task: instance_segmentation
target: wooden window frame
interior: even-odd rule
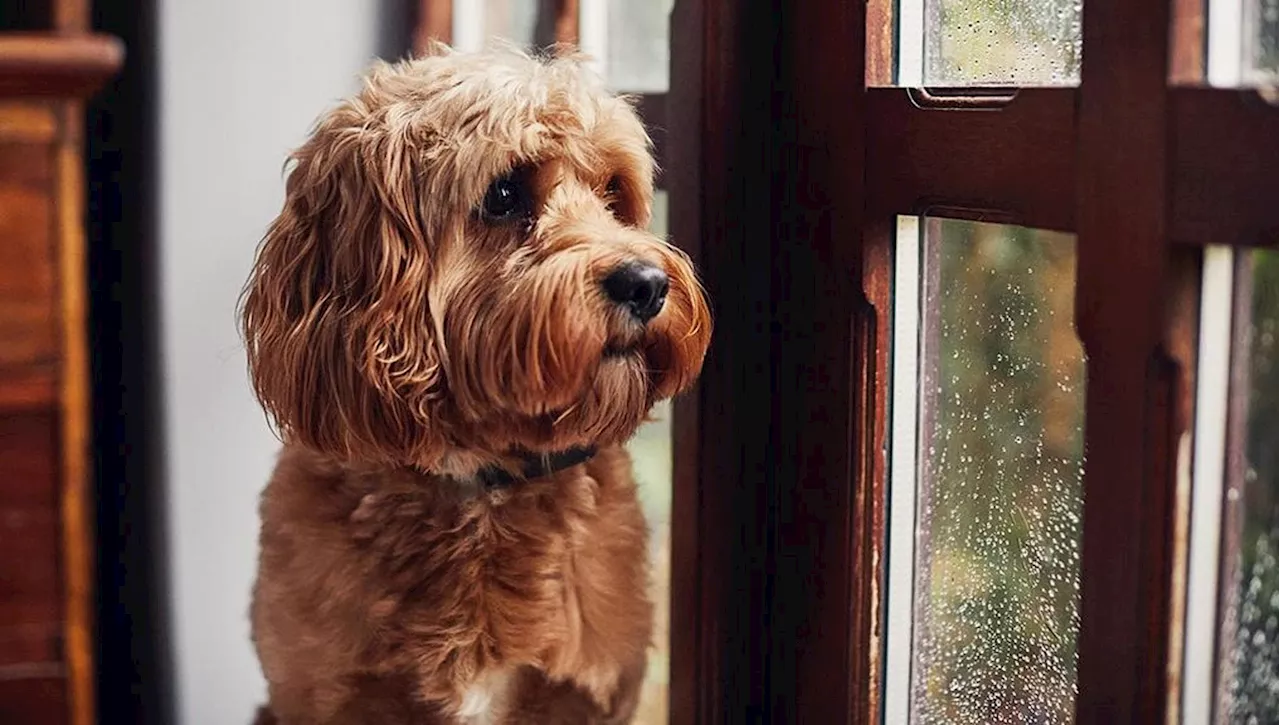
[[[768,719],[792,722],[879,722],[884,612],[886,427],[894,217],[923,213],[989,219],[1076,233],[1078,241],[1077,325],[1089,359],[1078,722],[1163,722],[1178,665],[1169,658],[1179,508],[1175,489],[1177,444],[1190,425],[1198,263],[1203,245],[1276,246],[1277,110],[1251,92],[1170,85],[1204,67],[1199,49],[1171,54],[1170,35],[1183,45],[1204,26],[1183,1],[1172,31],[1169,0],[1086,3],[1082,82],[1076,88],[1024,89],[1000,109],[942,109],[935,93],[872,86],[892,72],[892,3],[820,1],[784,4],[781,11],[713,0],[677,0],[673,22],[670,126],[684,132],[669,140],[673,238],[693,245],[719,315],[716,339],[696,397],[678,404],[674,571],[688,573],[673,583],[673,631],[693,657],[672,660],[672,715],[675,723]]]
[[[1077,722],[1164,722],[1178,670],[1173,621],[1179,615],[1180,535],[1186,525],[1176,483],[1179,443],[1191,424],[1198,270],[1204,245],[1277,246],[1277,111],[1253,92],[1173,85],[1204,74],[1202,8],[1189,0],[1120,0],[1087,3],[1083,24],[1083,67],[1077,88],[1021,88],[1011,101],[958,108],[926,90],[882,87],[893,67],[893,2],[825,0],[768,4],[707,0],[676,0],[671,19],[670,92],[641,97],[642,114],[658,141],[673,237],[697,261],[717,315],[717,331],[698,388],[675,402],[671,642],[670,715],[676,725],[723,722],[879,722],[884,636],[888,357],[892,337],[893,235],[898,214],[991,219],[1077,234],[1076,322],[1088,362]],[[417,40],[448,37],[448,0],[420,0]],[[577,0],[550,0],[557,9],[556,39],[576,39]]]

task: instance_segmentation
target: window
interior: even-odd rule
[[[1201,271],[1214,268],[1212,244],[1274,250],[1276,242],[1276,110],[1245,68],[1263,66],[1273,12],[1263,1],[1241,3],[1232,37],[1237,82],[1214,82],[1216,5],[1172,0],[1101,2],[942,0],[786,3],[760,9],[710,0],[677,0],[674,6],[668,176],[676,238],[695,238],[720,322],[696,401],[694,464],[676,458],[676,490],[697,486],[689,528],[698,533],[692,558],[677,545],[673,567],[696,566],[690,605],[672,604],[697,620],[687,654],[695,684],[672,694],[678,722],[760,719],[794,722],[1188,722],[1194,613],[1194,539],[1205,424],[1214,411],[1196,400],[1211,372],[1195,351],[1218,333],[1200,314]],[[1244,609],[1251,578],[1236,571],[1209,586],[1204,702],[1223,695],[1232,657],[1216,655],[1215,642],[1253,642],[1254,632],[1217,613]],[[1243,527],[1230,522],[1232,494],[1219,476],[1223,569]],[[1234,382],[1219,391],[1220,418],[1248,395]]]
[[[1218,649],[1215,694],[1215,717],[1218,722],[1276,722],[1278,718],[1277,659],[1278,596],[1277,591],[1277,429],[1277,256],[1275,250],[1258,250],[1245,254],[1236,270],[1236,299],[1233,344],[1231,408],[1228,427],[1221,562]]]
[[[1075,240],[1067,234],[956,220],[908,217],[899,221],[895,262],[889,565],[886,722],[1007,723],[1069,721],[1074,707],[1080,559],[1085,374],[1083,354],[1074,329]]]
[[[1235,253],[1229,246],[1206,249],[1201,309],[1196,462],[1193,477],[1183,702],[1184,723],[1274,722],[1277,717],[1277,542],[1277,393],[1277,258],[1274,249]]]
[[[717,330],[700,384],[632,444],[660,546],[663,510],[670,524],[669,675],[650,703],[666,696],[671,722],[1226,722],[1275,681],[1252,688],[1249,643],[1269,637],[1266,583],[1274,578],[1275,504],[1260,441],[1275,439],[1240,401],[1275,399],[1274,374],[1244,375],[1241,361],[1265,358],[1266,307],[1274,318],[1277,174],[1274,0],[1121,0],[1083,5],[1069,0],[894,0],[745,3],[720,0],[538,2],[532,41],[580,40],[618,90],[636,92],[660,147],[671,236],[695,257],[715,307]],[[1272,296],[1257,314],[1241,300],[1268,285]],[[1268,379],[1272,390],[1244,391]]]
[[[1000,3],[970,0],[906,0],[899,5],[897,85],[910,87],[927,86],[955,87],[960,86],[1073,85],[1079,82],[1082,3],[1078,0],[1018,0]]]

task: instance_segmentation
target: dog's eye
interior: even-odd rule
[[[527,194],[521,182],[514,176],[506,176],[495,181],[491,184],[487,191],[482,204],[482,214],[487,221],[494,222],[504,222],[523,217],[527,214]]]
[[[604,199],[609,208],[615,216],[622,218],[625,216],[624,211],[620,206],[624,200],[622,195],[623,191],[623,183],[621,177],[617,176],[612,176],[606,184]]]

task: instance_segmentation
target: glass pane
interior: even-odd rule
[[[1081,58],[1081,22],[1082,0],[904,0],[924,3],[924,54],[923,83],[930,86],[1069,85],[1078,83]]]
[[[1245,0],[1247,9],[1246,16],[1246,33],[1250,47],[1250,51],[1246,62],[1250,65],[1254,84],[1276,86],[1277,82],[1277,23],[1280,16],[1277,7],[1277,0]]]
[[[1218,723],[1276,723],[1280,718],[1277,700],[1280,695],[1277,679],[1278,656],[1277,533],[1278,442],[1277,373],[1277,253],[1273,250],[1253,250],[1236,283],[1243,286],[1246,302],[1236,310],[1249,316],[1238,325],[1234,353],[1238,355],[1231,396],[1247,396],[1240,404],[1244,430],[1230,432],[1224,524],[1223,584],[1218,685]]]
[[[1071,721],[1075,701],[1082,494],[1085,361],[1074,327],[1075,242],[1071,235],[1008,226],[927,219],[923,237],[919,393],[919,462],[911,684],[912,722],[985,725],[999,723],[1057,723]]]
[[[608,36],[605,68],[610,86],[621,91],[639,93],[664,93],[668,86],[669,45],[668,21],[674,0],[608,0]]]
[[[495,40],[508,41],[524,48],[531,49],[550,45],[554,39],[554,18],[549,5],[541,0],[472,0],[453,3],[452,27],[453,37],[452,44],[457,50],[468,51],[480,50]]]
[[[650,552],[653,569],[651,584],[651,597],[655,607],[653,646],[649,651],[648,670],[634,722],[656,725],[667,722],[667,700],[669,669],[670,553],[671,532],[672,452],[671,408],[667,400],[654,407],[651,421],[642,426],[628,445],[642,506],[651,531]],[[665,191],[658,191],[655,196],[651,230],[662,237],[667,235],[667,199]]]
[[[526,47],[533,47],[538,45],[535,35],[538,17],[538,0],[484,0],[484,23],[486,39],[493,38],[500,38],[512,41]]]

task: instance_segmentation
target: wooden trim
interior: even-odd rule
[[[867,186],[869,212],[873,217],[920,213],[924,208],[941,205],[1011,211],[1010,221],[1032,227],[1070,231],[1074,226],[1073,194],[1076,90],[1072,89],[1023,89],[1008,103],[994,110],[962,110],[922,108],[905,88],[872,88],[867,91],[867,177],[874,181]]]
[[[845,722],[851,718],[850,704],[867,698],[861,684],[846,677],[853,642],[867,642],[867,617],[853,613],[848,602],[857,588],[853,557],[870,554],[852,530],[854,500],[854,329],[867,341],[868,302],[860,289],[865,95],[847,84],[864,78],[864,8],[832,0],[786,4],[781,13],[766,6],[697,0],[678,0],[672,20],[672,74],[668,126],[683,131],[670,137],[671,226],[676,240],[698,240],[700,268],[717,314],[717,330],[697,392],[697,449],[677,449],[697,462],[676,461],[674,570],[692,572],[673,581],[673,637],[690,656],[672,658],[672,722]]]
[[[849,513],[852,581],[849,608],[849,641],[850,721],[857,725],[879,724],[883,695],[885,585],[887,573],[886,542],[887,467],[889,359],[892,341],[893,260],[894,220],[890,217],[867,216],[862,248],[861,299],[856,304],[852,357],[854,398],[851,404],[854,417],[853,438],[854,501]]]
[[[1170,441],[1169,368],[1162,347],[1167,246],[1169,104],[1167,78],[1170,9],[1167,0],[1095,4],[1084,16],[1075,195],[1078,243],[1077,326],[1087,357],[1083,534],[1076,720],[1082,723],[1163,722],[1166,697],[1153,673],[1165,673],[1168,642],[1169,533],[1176,499],[1166,463],[1174,459]]]
[[[896,53],[895,38],[897,27],[896,2],[892,0],[866,0],[866,60],[865,83],[866,87],[887,86],[894,84],[896,68]]]
[[[72,725],[92,725],[95,721],[93,653],[94,604],[93,599],[94,536],[92,518],[90,418],[91,414],[87,311],[87,242],[84,226],[85,191],[82,132],[83,106],[80,101],[66,101],[61,108],[62,139],[56,151],[58,208],[59,282],[61,302],[62,371],[60,380],[62,553],[64,597],[64,640]]]
[[[32,34],[0,34],[0,96],[67,96],[86,97],[94,92],[121,67],[124,55],[123,45],[115,38],[103,35],[66,35]]]
[[[56,31],[63,33],[86,33],[90,28],[90,0],[53,0],[53,26]]]
[[[553,16],[554,36],[554,42],[558,44],[577,45],[579,37],[579,0],[541,0],[545,9],[540,9],[539,13],[550,12]]]
[[[1186,595],[1190,540],[1191,453],[1198,368],[1198,320],[1200,304],[1201,256],[1198,249],[1179,248],[1173,250],[1169,277],[1163,343],[1176,376],[1171,385],[1171,434],[1170,449],[1174,454],[1167,463],[1175,484],[1172,492],[1174,513],[1169,534],[1172,545],[1169,552],[1169,653],[1163,684],[1169,722],[1181,722],[1182,685],[1184,674]]]
[[[412,51],[415,57],[426,53],[432,41],[437,41],[447,44],[452,43],[452,14],[453,0],[418,0],[416,6],[417,14],[412,42]]]
[[[1169,82],[1175,84],[1199,84],[1205,79],[1206,29],[1206,0],[1170,0],[1173,7],[1170,34]]]
[[[1170,92],[1169,211],[1169,234],[1175,243],[1202,245],[1209,244],[1272,246],[1277,245],[1277,199],[1280,195],[1280,150],[1276,132],[1280,122],[1275,105],[1265,102],[1256,92],[1200,88],[1179,88]]]
[[[855,719],[848,706],[862,697],[863,683],[847,677],[831,678],[851,660],[851,647],[867,638],[864,632],[854,632],[848,598],[874,572],[855,569],[856,533],[849,528],[859,493],[855,488],[854,428],[862,413],[851,406],[858,393],[852,373],[855,323],[867,303],[860,287],[867,214],[859,200],[866,199],[867,95],[860,82],[866,75],[866,4],[828,0],[786,4],[790,18],[767,13],[761,22],[765,29],[782,28],[780,88],[768,89],[775,128],[775,227],[761,230],[775,246],[768,262],[779,274],[773,294],[777,352],[776,391],[780,428],[775,434],[776,516],[769,620],[775,644],[769,658],[773,722],[836,723]],[[747,76],[747,83],[757,84],[761,76]]]
[[[703,384],[699,383],[688,393],[675,400],[673,414],[673,483],[671,521],[670,642],[669,679],[669,722],[674,725],[714,722],[707,718],[714,661],[710,646],[708,617],[703,615],[704,582],[708,580],[706,547],[702,546],[703,500],[700,478],[700,453],[704,437],[700,402]],[[671,78],[668,110],[670,119],[687,130],[671,138],[673,158],[664,174],[668,184],[668,225],[673,242],[687,252],[702,270],[703,215],[699,201],[703,186],[702,161],[704,105],[717,99],[703,94],[706,61],[702,41],[707,11],[703,0],[675,0],[671,17]],[[704,367],[710,370],[716,352]],[[711,87],[706,94],[717,94],[718,88]]]
[[[955,217],[963,208],[1001,210],[1010,214],[1000,222],[1074,232],[1074,191],[1077,89],[1024,89],[999,110],[967,111],[922,108],[904,88],[875,88],[868,90],[868,176],[877,182],[869,186],[869,207],[873,214],[912,214],[942,204],[953,208],[931,210],[936,215]],[[1277,236],[1275,206],[1278,190],[1277,109],[1252,92],[1198,88],[1177,88],[1170,92],[1169,158],[1172,183],[1168,213],[1169,235],[1176,243],[1200,246],[1217,243],[1274,246]]]

